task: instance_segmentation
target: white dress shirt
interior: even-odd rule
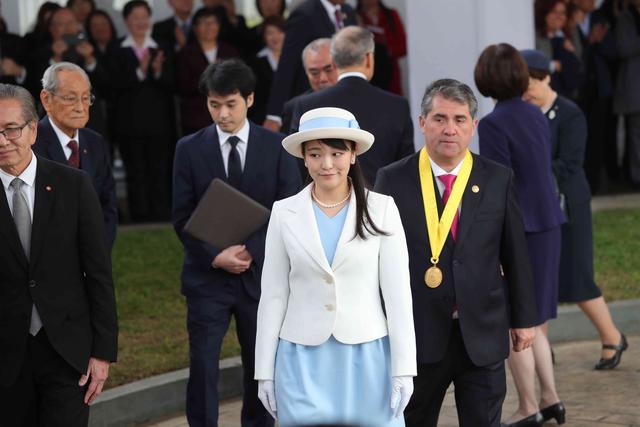
[[[341,8],[340,5],[336,5],[332,4],[329,0],[320,0],[321,4],[323,5],[327,12],[336,29],[339,29],[337,19],[336,21],[335,11],[341,12]],[[343,23],[344,25],[344,21],[343,19]]]
[[[27,202],[30,214],[31,220],[33,223],[33,215],[35,195],[35,183],[37,164],[37,157],[32,153],[32,158],[26,169],[18,176],[24,183],[22,190]],[[13,201],[14,191],[10,184],[16,176],[11,175],[0,169],[0,176],[7,199],[8,205],[12,215],[13,215]]]
[[[222,157],[224,165],[225,171],[228,175],[228,157],[231,150],[231,144],[227,142],[228,138],[233,135],[237,136],[240,140],[236,146],[240,156],[241,168],[244,170],[250,128],[249,121],[245,119],[245,122],[241,129],[235,134],[228,133],[221,130],[219,126],[216,125],[216,130],[218,135]]]
[[[218,48],[217,46],[213,48],[203,51],[205,56],[206,57],[209,64],[210,64],[216,61],[217,57]]]
[[[73,137],[69,137],[67,134],[57,127],[53,120],[49,116],[48,119],[56,135],[63,150],[66,159],[69,160],[72,153],[72,151],[67,145],[71,140],[75,140],[78,144],[78,150],[80,146],[79,136],[79,132],[77,128]]]

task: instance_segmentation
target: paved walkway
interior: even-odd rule
[[[556,381],[559,393],[567,408],[567,420],[566,427],[640,427],[640,337],[629,337],[630,348],[624,353],[622,364],[615,370],[606,372],[593,371],[592,367],[599,355],[599,341],[588,341],[559,344],[553,347],[556,357]],[[240,427],[240,400],[232,400],[222,404],[220,410],[220,427]],[[442,427],[453,427],[458,425],[452,388],[445,398],[439,424]],[[503,417],[507,417],[517,408],[517,398],[511,378],[508,378],[508,392],[503,409]],[[174,418],[145,425],[149,427],[188,427],[185,416],[179,416]],[[554,425],[553,421],[546,425]]]

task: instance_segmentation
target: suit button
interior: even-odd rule
[[[36,287],[36,281],[34,280],[30,280],[28,283],[29,287],[33,288]]]
[[[333,278],[329,275],[326,275],[324,278],[325,282],[328,284],[333,284],[334,282]]]
[[[325,308],[328,311],[332,311],[334,310],[334,306],[331,304],[327,304],[326,303]]]

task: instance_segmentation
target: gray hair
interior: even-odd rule
[[[467,85],[455,79],[440,79],[433,82],[426,88],[421,104],[421,112],[425,118],[432,109],[433,99],[438,95],[448,100],[457,102],[468,106],[472,119],[476,118],[478,111],[478,102],[471,88]]]
[[[365,59],[366,54],[374,52],[375,47],[373,34],[368,29],[356,26],[347,26],[339,31],[333,36],[331,46],[331,55],[337,68],[345,68],[361,64]]]
[[[61,71],[74,71],[80,73],[85,78],[89,85],[90,90],[91,88],[91,82],[86,72],[79,66],[70,62],[58,62],[48,67],[44,73],[41,81],[42,83],[42,87],[46,92],[55,93],[59,85],[58,73]]]
[[[20,86],[9,84],[0,84],[0,100],[5,100],[12,99],[16,100],[21,104],[23,119],[28,122],[38,122],[38,116],[34,99],[27,90]]]
[[[325,48],[329,49],[331,45],[331,38],[318,38],[309,43],[303,50],[301,56],[303,64],[306,67],[305,59],[309,53],[318,53],[321,49]]]

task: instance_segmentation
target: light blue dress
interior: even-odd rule
[[[278,422],[281,427],[302,426],[312,424],[350,424],[366,427],[401,427],[405,425],[403,417],[394,418],[390,406],[391,389],[390,350],[388,336],[370,342],[353,345],[340,343],[332,335],[326,342],[318,346],[307,346],[293,343],[280,339],[276,356],[275,373],[275,388]],[[329,217],[313,203],[313,207],[321,241],[327,259],[331,265],[348,210],[348,204],[334,217]]]

